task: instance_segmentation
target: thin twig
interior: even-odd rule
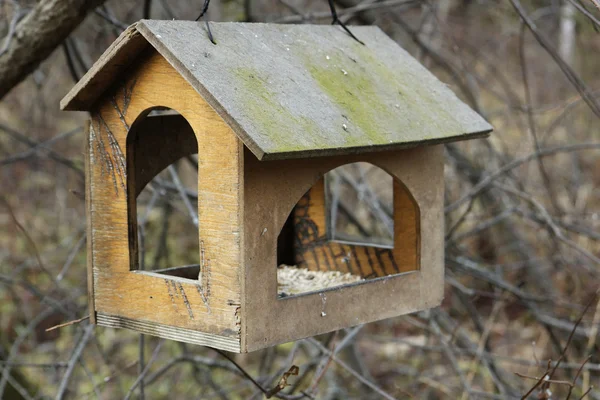
[[[64,396],[70,379],[74,370],[76,364],[81,356],[83,350],[87,344],[92,335],[94,327],[93,325],[89,325],[84,328],[79,341],[73,352],[68,364],[67,369],[64,374],[56,396],[56,400],[61,400]]]
[[[126,396],[125,395],[125,400],[129,399],[137,387],[144,379],[148,373],[150,368],[156,359],[164,342],[162,338],[156,346],[154,350],[150,359],[143,370],[138,376],[135,381],[130,388]]]
[[[72,325],[77,324],[90,318],[88,314],[87,316],[74,320],[61,324],[50,327],[45,330],[47,332],[57,329]]]

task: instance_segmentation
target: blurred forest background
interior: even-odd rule
[[[293,364],[299,366],[299,375],[287,378],[290,385],[273,396],[284,399],[441,399],[600,399],[600,300],[600,4],[594,0],[336,0],[341,19],[349,24],[376,24],[417,58],[496,128],[490,139],[446,145],[446,283],[444,304],[438,308],[243,355],[233,355],[120,330],[95,328],[85,321],[46,332],[47,328],[87,316],[83,150],[85,114],[59,112],[59,101],[125,27],[141,18],[195,20],[202,7],[202,1],[0,0],[0,399],[133,398],[261,399]],[[193,170],[193,158],[160,177],[142,197],[144,217],[138,221],[156,241],[148,244],[147,264],[178,265],[196,242],[172,239],[177,233],[194,231],[187,211],[195,193],[176,190]],[[265,21],[283,23],[331,23],[326,0],[213,0],[207,18],[216,21]],[[370,199],[369,186],[348,178],[343,183]]]

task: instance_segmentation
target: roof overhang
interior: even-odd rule
[[[63,110],[88,111],[103,94],[146,48],[153,47],[176,69],[231,127],[249,149],[260,159],[278,159],[391,150],[488,136],[492,128],[482,117],[465,104],[443,83],[376,27],[352,27],[353,32],[366,44],[361,45],[336,26],[316,25],[288,25],[233,23],[211,23],[211,30],[217,41],[217,46],[209,41],[204,23],[189,21],[164,21],[142,20],[126,29],[60,103]]]

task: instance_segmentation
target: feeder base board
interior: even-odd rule
[[[115,328],[125,328],[134,330],[144,334],[150,335],[181,342],[207,346],[230,352],[240,353],[241,349],[240,340],[238,339],[176,327],[161,324],[149,321],[143,321],[96,312],[97,325]]]

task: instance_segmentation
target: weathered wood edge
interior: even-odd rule
[[[104,90],[97,91],[85,89],[90,85],[104,85],[105,89],[110,87],[116,76],[122,73],[136,58],[136,56],[148,46],[147,41],[141,36],[137,30],[137,23],[134,23],[125,30],[121,34],[109,47],[82,78],[74,86],[64,97],[60,102],[60,109],[74,111],[89,111],[91,104],[101,97]],[[127,46],[127,52],[121,51]],[[113,68],[106,68],[111,65]]]
[[[246,292],[247,294],[245,274],[246,271],[244,267],[246,250],[245,246],[245,216],[246,212],[245,193],[245,176],[244,172],[245,156],[245,147],[242,141],[238,140],[239,145],[237,146],[239,154],[238,159],[239,182],[238,180],[239,187],[238,191],[239,207],[237,216],[239,229],[238,235],[239,241],[239,265],[241,270],[239,275],[240,291],[239,326],[240,348],[240,352],[248,353],[247,344],[247,339],[246,335],[248,322],[246,310]]]
[[[333,156],[361,154],[377,152],[405,150],[418,147],[429,146],[475,139],[485,138],[489,137],[493,129],[488,130],[458,135],[449,137],[424,141],[386,145],[381,145],[363,146],[344,148],[328,148],[316,150],[292,152],[272,153],[263,153],[263,157],[258,159],[262,161],[282,160]]]
[[[126,318],[98,312],[97,315],[97,325],[115,328],[123,328],[132,329],[141,333],[177,341],[216,348],[221,350],[239,353],[241,353],[240,340],[233,338],[177,327],[173,327],[157,323]]]
[[[93,261],[93,234],[91,217],[92,207],[91,173],[90,146],[90,139],[89,132],[90,124],[88,124],[85,131],[84,155],[85,159],[85,191],[86,213],[86,242],[87,256],[86,254],[87,282],[88,306],[90,322],[93,324],[97,323],[96,317],[94,297]]]

